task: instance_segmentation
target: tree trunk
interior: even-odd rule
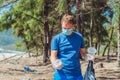
[[[38,48],[37,46],[36,48],[36,56],[38,56],[39,55]]]
[[[81,0],[76,0],[76,5],[77,9],[76,14],[76,20],[77,30],[80,34],[81,32],[81,26],[80,23],[81,25],[80,14],[80,5],[78,4],[81,4]]]
[[[89,45],[90,47],[93,46],[92,39],[93,27],[93,13],[91,13],[90,18],[90,32],[89,41]],[[91,8],[91,12],[93,12],[93,7],[92,9],[93,5],[93,0],[92,1],[91,5],[92,4]]]
[[[27,41],[24,41],[26,45],[28,56],[31,57],[30,50],[30,48]]]
[[[118,32],[118,52],[117,57],[118,67],[120,67],[120,23],[119,23]],[[120,22],[120,14],[119,16],[119,22]]]
[[[93,24],[92,15],[91,18],[90,30],[89,42],[89,45],[91,48],[92,44],[92,28]]]
[[[44,50],[43,59],[43,63],[46,63],[47,62],[48,54],[48,34],[47,36],[48,28],[48,22],[46,21],[44,25]]]
[[[100,43],[101,45],[100,41],[97,46],[98,55],[100,55]]]
[[[108,46],[108,44],[107,44],[104,49],[102,56],[104,56],[107,48]]]
[[[28,56],[31,57],[30,51],[31,50],[27,49]]]
[[[44,24],[44,50],[43,59],[43,63],[46,63],[48,59],[48,50],[49,48],[48,43],[48,39],[49,35],[48,37],[49,31],[48,20],[47,16],[48,18],[48,7],[49,9],[48,5],[48,1],[46,0],[45,0],[44,13],[44,19],[45,17]]]
[[[109,57],[110,49],[110,45],[111,43],[114,30],[114,27],[112,27],[112,29],[109,42],[108,43],[108,51],[106,59],[106,61],[109,61]]]

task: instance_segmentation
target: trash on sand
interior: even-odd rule
[[[30,71],[31,70],[29,66],[24,66],[24,71]]]

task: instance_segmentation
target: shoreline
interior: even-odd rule
[[[21,56],[26,57],[28,55],[23,52],[18,52],[16,53],[0,53],[0,61],[2,61],[9,58],[16,58]]]

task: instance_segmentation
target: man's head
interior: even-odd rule
[[[74,27],[74,23],[73,16],[66,14],[62,17],[61,23],[63,28],[73,28]]]
[[[71,35],[73,31],[74,25],[74,23],[73,16],[65,14],[62,18],[61,22],[62,28],[63,33],[67,35]]]

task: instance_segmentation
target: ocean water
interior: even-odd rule
[[[20,56],[18,55],[25,53],[23,52],[10,50],[0,49],[0,61],[5,59],[8,58],[9,58],[13,56]]]
[[[3,53],[16,54],[21,53],[21,51],[19,51],[7,50],[0,48],[0,54]]]

